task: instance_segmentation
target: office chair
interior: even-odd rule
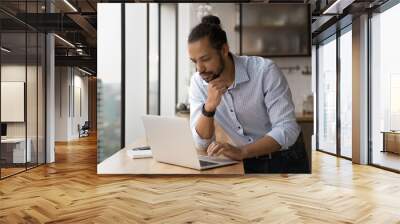
[[[86,137],[90,134],[88,133],[90,128],[89,121],[85,121],[85,122],[82,126],[81,128],[79,124],[78,123],[79,137],[79,138],[82,137]]]

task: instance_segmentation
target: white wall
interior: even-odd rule
[[[68,112],[69,105],[69,101],[68,103],[69,97],[68,92],[69,92],[68,88],[70,81],[70,77],[68,76],[69,72],[68,67],[56,67],[55,70],[55,128],[55,141],[68,141],[68,123],[67,123],[69,115],[69,110]]]
[[[125,145],[131,145],[140,138],[145,136],[143,124],[141,118],[141,116],[146,114],[147,110],[147,48],[147,4],[137,3],[132,3],[130,4],[126,4],[126,24],[126,38],[125,53],[126,57],[125,94]]]
[[[19,64],[3,64],[1,67],[2,82],[20,82],[19,84],[25,84],[26,88],[26,100],[24,96],[21,97],[22,102],[9,102],[12,103],[16,103],[20,104],[18,108],[13,108],[9,106],[8,107],[3,105],[5,102],[2,101],[2,107],[1,108],[2,112],[19,114],[22,120],[17,122],[7,122],[7,137],[18,137],[18,138],[27,136],[27,138],[31,140],[30,143],[32,161],[36,162],[36,158],[39,159],[38,163],[44,163],[44,133],[45,135],[44,127],[45,123],[44,116],[44,102],[45,98],[44,93],[44,84],[43,80],[44,76],[41,66],[33,66],[29,65],[27,66]],[[4,88],[2,88],[2,98],[8,98],[7,96]],[[20,86],[23,88],[18,90],[20,94],[24,95],[24,86]],[[24,115],[26,111],[26,121]],[[27,83],[25,80],[27,77]],[[26,102],[26,108],[25,105],[25,100]],[[37,153],[39,153],[38,158]]]
[[[28,66],[15,64],[11,64],[7,65],[1,65],[1,81],[5,81],[5,82],[9,81],[26,82],[25,78],[26,72],[30,75],[31,74],[36,74],[36,67],[32,66]],[[7,137],[25,137],[25,127],[27,122],[7,122]],[[36,112],[34,115],[30,109],[27,114],[27,118],[29,123],[28,128],[28,138],[30,133],[32,133],[33,129],[32,121],[37,119]],[[36,88],[34,89],[29,88],[27,94],[28,98],[26,103],[30,103],[36,99]],[[1,110],[7,110],[10,108],[1,108]],[[29,80],[31,86],[33,81]],[[36,109],[36,104],[33,105]],[[24,108],[21,109],[24,110]]]
[[[13,129],[14,124],[23,123],[25,119],[24,116],[24,97],[25,99],[24,92],[24,84],[26,83],[25,79],[26,69],[27,69],[29,75],[31,71],[36,71],[36,66],[35,68],[31,66],[25,67],[25,65],[1,65],[1,79],[2,85],[1,94],[2,92],[1,99],[2,99],[1,106],[1,115],[2,115],[1,119],[4,123],[8,119],[14,120],[10,123],[8,129]],[[15,99],[16,94],[20,95],[17,98],[21,100],[14,105],[13,104],[14,108],[6,105],[11,104],[14,102],[7,101],[10,97],[3,94],[7,94],[5,87],[8,91],[16,91],[6,87],[10,85],[21,85],[22,82],[22,89],[19,90],[20,92],[13,94]],[[19,135],[24,136],[25,135],[25,131],[21,130]],[[19,121],[15,123],[14,121]]]
[[[55,141],[67,141],[79,138],[78,128],[78,124],[83,125],[88,119],[88,78],[84,76],[84,74],[75,68],[69,67],[56,67],[55,72],[56,73],[55,78]],[[82,109],[81,114],[79,109]]]
[[[74,97],[73,95],[74,101],[74,105],[75,113],[73,113],[72,134],[73,138],[75,138],[79,137],[79,133],[77,127],[79,123],[81,127],[85,122],[86,121],[88,121],[88,108],[89,104],[88,99],[88,77],[83,75],[85,74],[81,72],[75,68],[74,73],[74,81],[73,85],[75,86],[75,91],[72,93],[76,95]],[[77,92],[80,90],[80,93]],[[78,110],[80,109],[81,111]]]
[[[176,9],[175,4],[161,4],[161,35],[160,33],[161,41],[161,75],[160,79],[161,84],[160,89],[161,93],[160,100],[160,107],[161,115],[168,116],[175,116],[175,92],[176,68],[175,64],[176,52],[176,44],[175,40],[176,36],[175,34],[176,30],[175,22],[176,18]]]
[[[190,84],[190,78],[193,72],[193,68],[192,63],[189,58],[188,49],[187,50],[188,45],[187,41],[191,28],[191,4],[179,4],[178,13],[178,56],[178,99],[178,103],[185,102],[183,103],[188,103],[188,91]]]
[[[283,58],[271,58],[280,68],[300,66],[300,70],[294,70],[290,71],[285,69],[281,69],[286,78],[290,87],[292,94],[293,101],[295,105],[295,113],[303,113],[303,102],[307,96],[312,94],[312,78],[311,74],[303,75],[302,72],[306,70],[306,65],[311,73],[311,57],[287,57]]]

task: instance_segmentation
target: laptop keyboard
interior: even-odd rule
[[[211,165],[215,165],[219,163],[210,162],[201,160],[199,160],[200,162],[200,166],[202,167]]]

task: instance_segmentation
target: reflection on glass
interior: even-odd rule
[[[101,79],[98,79],[98,107],[98,113],[99,119],[102,123],[99,124],[98,148],[99,153],[98,162],[100,162],[107,158],[111,155],[116,151],[120,149],[121,127],[121,118],[120,120],[121,112],[121,83],[103,83]],[[106,98],[104,93],[108,93]]]
[[[98,36],[103,38],[98,39],[98,52],[106,52],[108,53],[98,54],[98,77],[97,81],[98,103],[98,157],[97,162],[99,163],[121,149],[121,48],[115,46],[120,46],[121,40],[120,36],[121,32],[120,26],[121,20],[121,4],[98,4]],[[110,60],[111,57],[115,60]],[[114,35],[109,35],[111,33]]]
[[[26,34],[21,32],[22,33],[1,33],[1,46],[9,51],[1,51],[1,107],[1,122],[6,130],[1,141],[1,154],[2,178],[25,170],[25,161],[29,162],[31,157],[30,144],[26,144],[26,126],[24,114],[25,110],[26,72]]]
[[[318,113],[318,148],[325,151],[332,153],[336,153],[336,41],[333,36],[332,40],[325,44],[319,46],[318,51]]]
[[[0,30],[2,51],[1,49],[1,105],[2,139],[0,147],[0,156],[1,178],[5,177],[35,166],[39,163],[45,163],[45,75],[45,35],[4,14],[0,13],[0,19],[3,25]],[[1,1],[0,6],[17,12],[21,15],[26,12],[29,13],[43,13],[45,10],[45,0],[31,2]]]
[[[400,69],[398,59],[398,54],[400,51],[400,45],[398,41],[400,37],[400,33],[392,27],[397,27],[397,24],[400,19],[400,5],[397,5],[379,14],[375,14],[371,20],[372,42],[371,57],[372,61],[371,88],[371,119],[372,123],[371,127],[372,139],[372,163],[400,171],[400,107],[399,103],[400,87]]]
[[[340,66],[341,70],[340,75],[340,110],[341,132],[340,143],[341,155],[347,157],[352,158],[352,34],[351,30],[342,35],[340,38]]]

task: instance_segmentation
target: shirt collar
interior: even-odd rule
[[[249,75],[248,77],[247,69],[245,63],[244,58],[237,56],[231,53],[230,54],[233,59],[235,67],[235,80],[233,84],[227,89],[235,88],[237,84],[243,83],[249,80]]]
[[[235,68],[235,80],[233,84],[227,89],[230,89],[235,88],[237,84],[243,83],[249,80],[249,78],[246,67],[245,63],[246,63],[244,58],[237,56],[231,53],[229,53],[233,60]],[[208,83],[203,80],[202,79],[203,85],[208,85]]]

